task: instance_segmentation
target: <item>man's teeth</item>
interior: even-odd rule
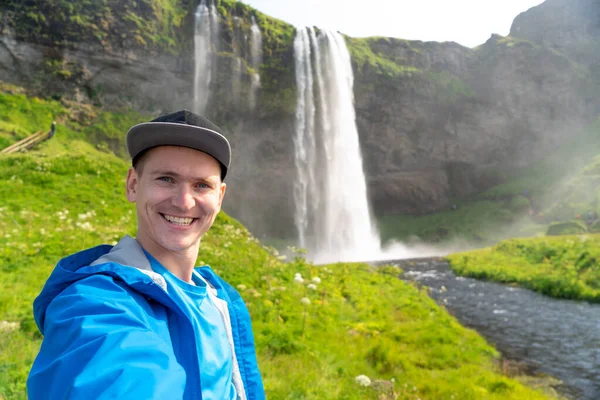
[[[179,217],[171,216],[164,214],[163,213],[164,218],[170,222],[179,225],[188,225],[192,223],[194,219],[192,218]]]

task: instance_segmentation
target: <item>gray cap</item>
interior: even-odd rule
[[[183,110],[161,116],[149,122],[141,123],[130,128],[127,134],[127,148],[134,164],[137,157],[147,150],[154,147],[168,145],[188,147],[204,152],[212,156],[220,163],[222,180],[226,175],[231,161],[231,150],[229,142],[222,133],[221,129],[205,118],[186,110]]]

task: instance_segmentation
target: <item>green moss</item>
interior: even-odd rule
[[[409,51],[418,52],[414,49],[408,46],[408,42],[396,39],[375,37],[369,38],[357,38],[345,37],[347,46],[357,70],[361,71],[366,66],[373,68],[377,73],[387,77],[410,77],[414,74],[420,74],[421,70],[413,66],[403,64],[386,53],[373,50],[374,44],[378,44],[397,45],[397,43],[405,43]],[[391,43],[392,39],[395,43]]]
[[[185,41],[181,30],[184,18],[192,12],[193,2],[173,0],[130,0],[126,1],[108,0],[84,0],[75,2],[63,0],[21,2],[14,0],[9,0],[5,7],[7,22],[15,32],[18,39],[35,43],[40,43],[55,47],[73,47],[77,44],[83,42],[107,49],[138,49],[150,51],[162,51],[170,53],[177,53]]]
[[[446,71],[437,72],[433,71],[428,71],[426,75],[429,80],[434,83],[435,95],[440,101],[447,103],[454,103],[458,101],[462,101],[466,98],[471,98],[475,97],[476,93],[473,88],[458,77]]]

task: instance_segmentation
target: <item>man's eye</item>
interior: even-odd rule
[[[201,183],[197,184],[197,187],[203,189],[210,188],[210,186],[208,184],[204,183]]]
[[[161,176],[163,177],[159,177],[158,180],[164,182],[171,182],[173,181],[172,178],[165,176]]]

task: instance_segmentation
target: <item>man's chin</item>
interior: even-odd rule
[[[182,240],[170,240],[162,241],[160,244],[164,249],[173,252],[185,252],[198,247],[200,240],[188,239]]]

